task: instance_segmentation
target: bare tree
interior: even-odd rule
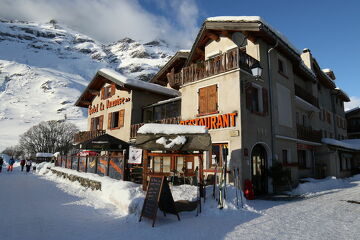
[[[24,153],[22,149],[17,145],[15,146],[8,147],[2,151],[2,153],[7,155],[13,158],[17,159],[24,156]]]
[[[78,128],[74,124],[63,121],[58,121],[52,120],[50,121],[42,122],[30,128],[30,129],[20,136],[19,144],[24,151],[25,152],[32,155],[36,154],[38,152],[47,152],[51,153],[60,152],[66,155],[72,147],[73,138],[75,133],[78,132]]]

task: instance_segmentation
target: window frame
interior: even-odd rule
[[[203,116],[208,115],[215,114],[219,113],[219,93],[218,88],[219,90],[219,84],[217,83],[213,83],[215,84],[212,84],[200,87],[197,90],[197,112],[198,112],[197,116]],[[211,87],[215,87],[216,89],[216,106],[214,111],[210,111],[209,108],[209,90]],[[206,92],[207,102],[205,111],[201,111],[201,106],[200,102],[201,100],[200,91],[203,89],[207,89]]]

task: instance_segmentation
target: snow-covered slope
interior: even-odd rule
[[[66,118],[75,123],[84,130],[86,114],[85,110],[72,106],[98,69],[105,67],[112,68],[130,78],[136,78],[146,81],[166,62],[173,53],[166,43],[160,40],[142,44],[128,38],[123,39],[108,45],[104,45],[89,37],[74,31],[66,27],[48,23],[44,24],[0,20],[0,130],[0,151],[4,148],[17,143],[18,135],[21,134],[33,125],[45,120]]]

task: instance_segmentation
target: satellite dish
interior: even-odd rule
[[[247,44],[247,40],[245,35],[241,32],[236,32],[232,34],[232,39],[235,44],[239,47],[245,47]]]

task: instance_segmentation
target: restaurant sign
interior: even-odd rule
[[[235,127],[236,123],[235,119],[237,115],[237,112],[233,112],[235,113],[230,113],[214,116],[209,117],[192,119],[190,120],[180,121],[180,125],[190,125],[205,126],[209,129],[217,129],[231,127]]]

